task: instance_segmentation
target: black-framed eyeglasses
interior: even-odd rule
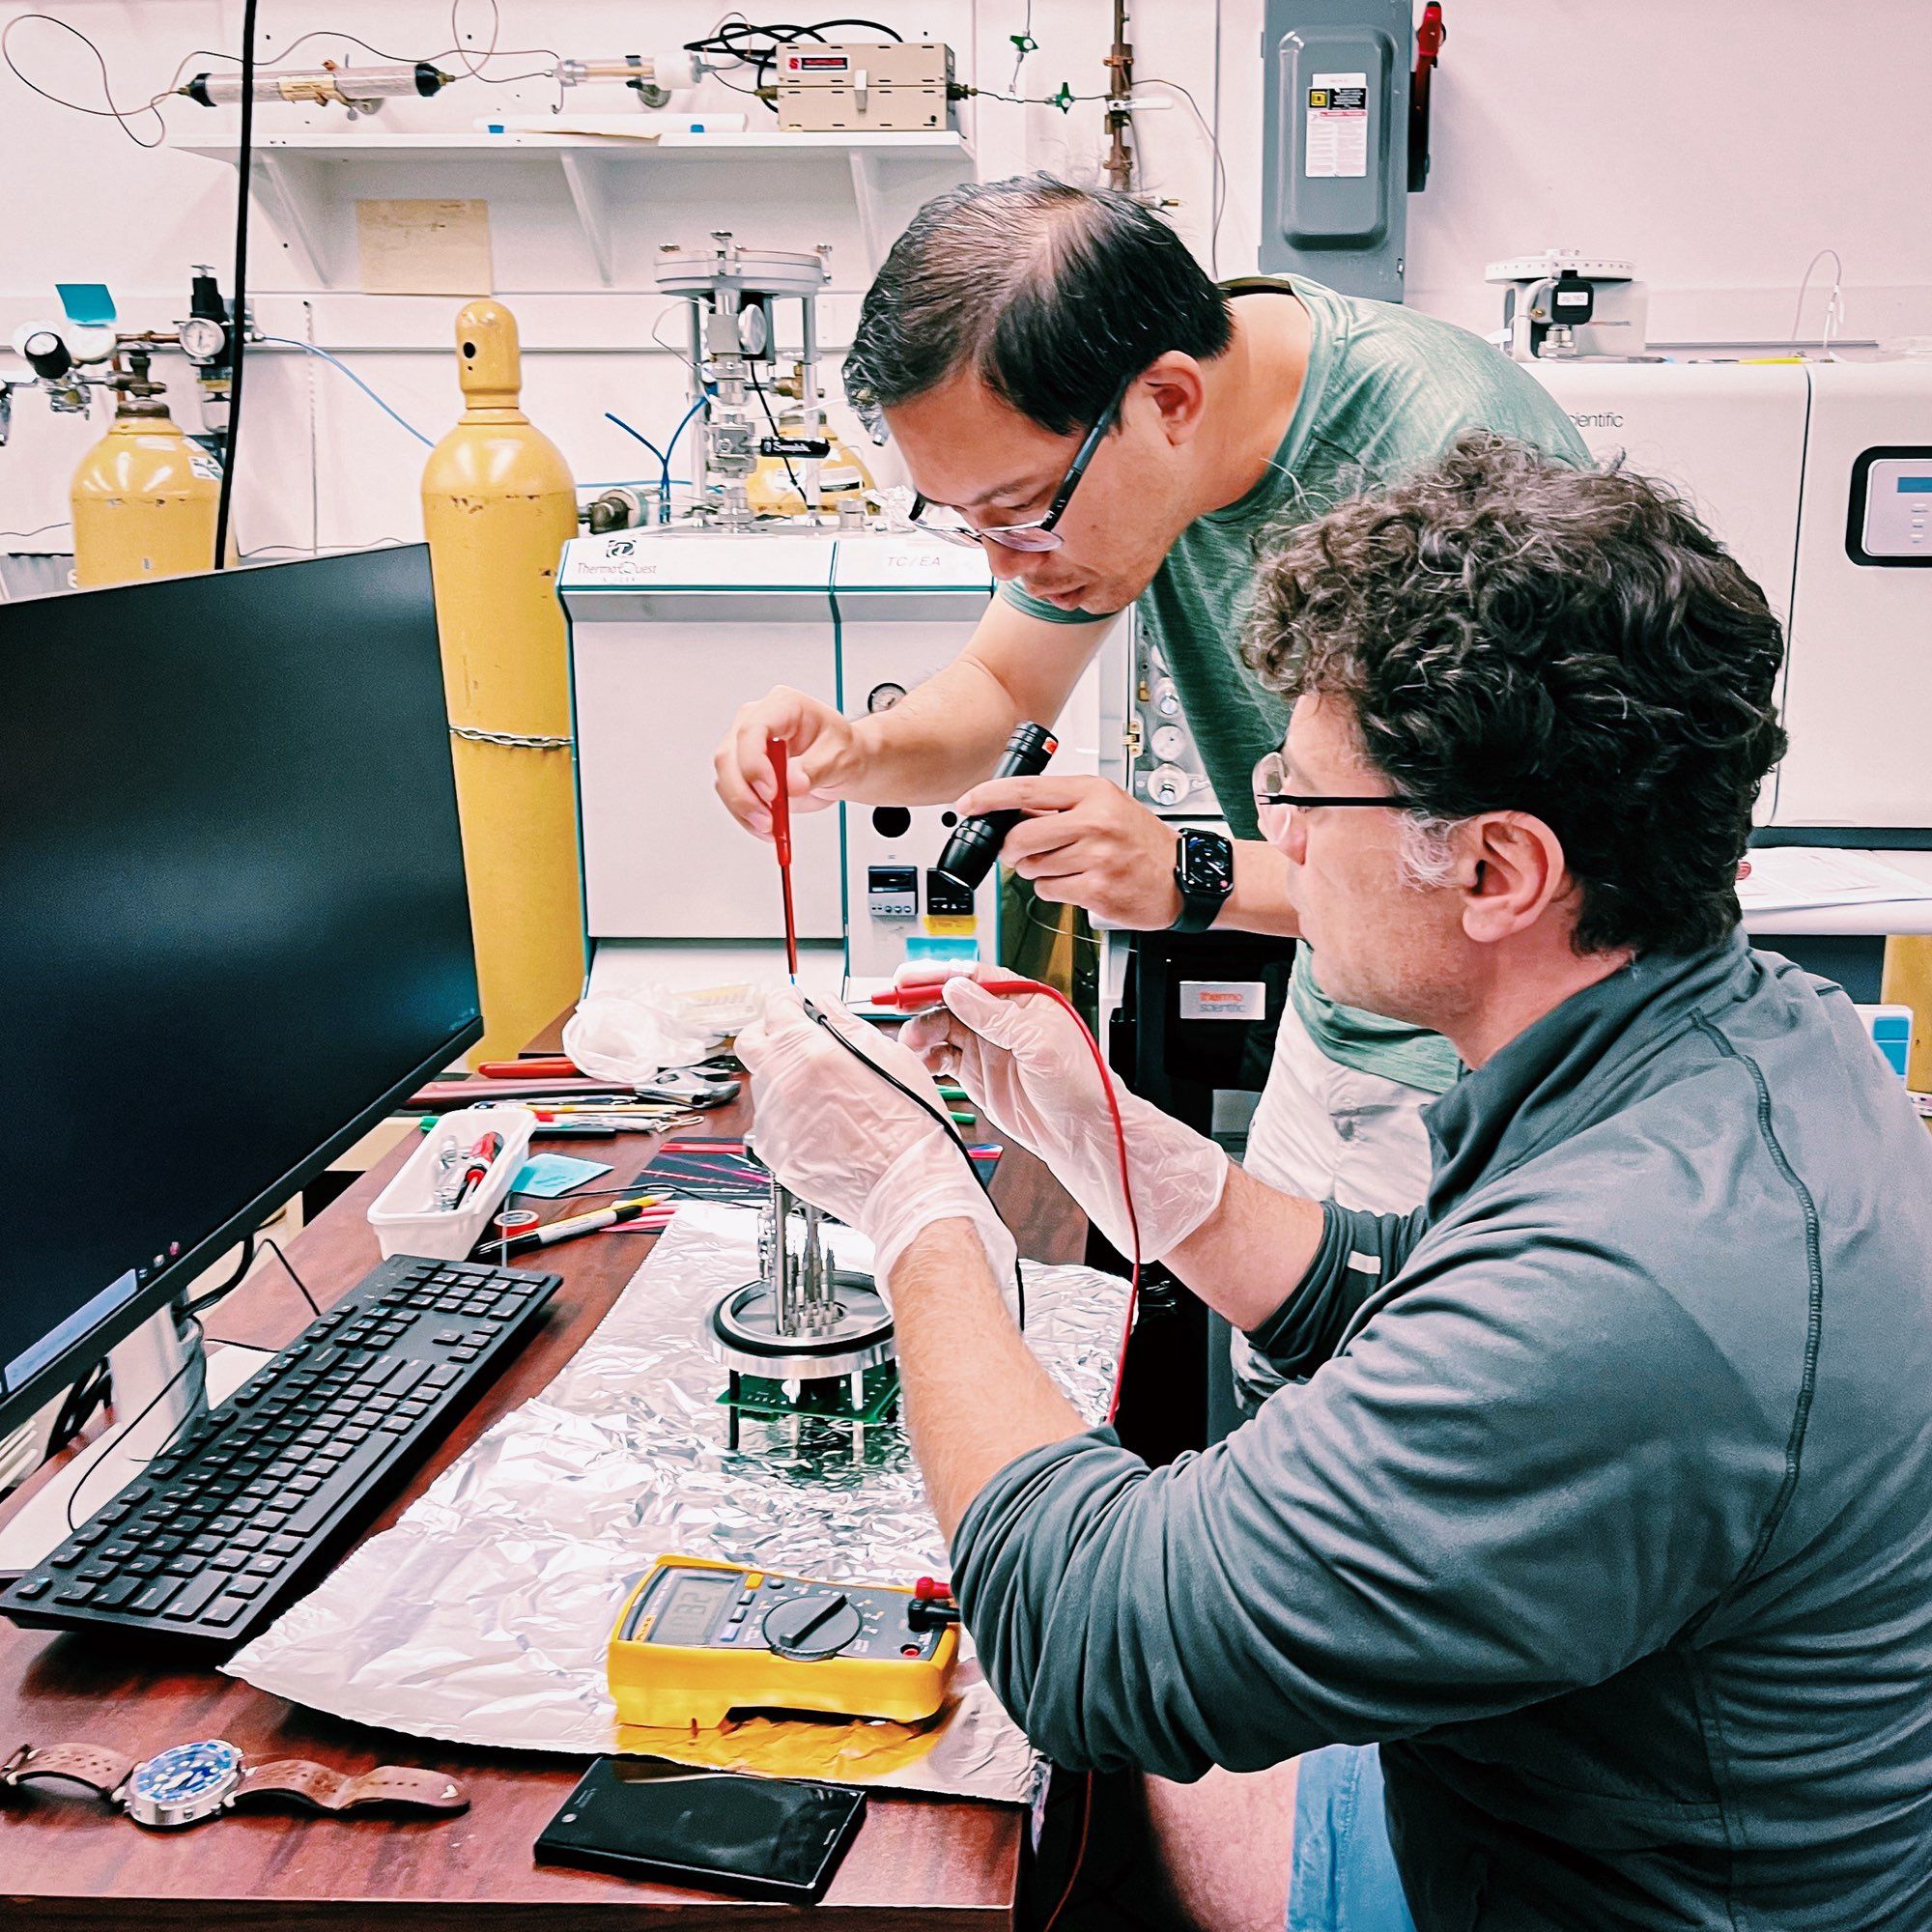
[[[1401,793],[1372,795],[1316,794],[1287,790],[1287,771],[1282,753],[1269,753],[1258,762],[1252,779],[1260,831],[1264,838],[1277,844],[1286,831],[1290,811],[1330,808],[1385,808],[1399,810],[1420,810],[1419,802]]]
[[[985,527],[975,526],[954,511],[942,511],[937,518],[927,514],[932,507],[922,495],[915,495],[910,518],[918,527],[956,544],[980,545],[989,542],[1019,552],[1041,553],[1061,547],[1064,541],[1057,528],[1108,429],[1115,421],[1134,378],[1129,376],[1120,386],[1113,398],[1086,435],[1055,493],[1043,518],[1024,523]]]

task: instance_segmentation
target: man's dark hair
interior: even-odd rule
[[[956,187],[926,202],[893,246],[866,297],[844,372],[846,394],[863,420],[923,393],[967,367],[1007,403],[1053,435],[1091,428],[1125,382],[1170,350],[1208,360],[1226,350],[1233,328],[1228,301],[1167,222],[1124,193],[1077,187],[1042,174]]]
[[[1343,503],[1287,534],[1261,569],[1247,657],[1267,684],[1286,694],[1340,695],[1351,707],[1369,760],[1427,816],[1454,820],[1491,810],[1521,810],[1551,826],[1580,891],[1577,950],[1690,952],[1718,942],[1737,924],[1736,872],[1761,781],[1786,748],[1774,701],[1784,638],[1761,592],[1680,497],[1657,482],[1619,469],[1579,470],[1488,432],[1472,432],[1425,469]]]

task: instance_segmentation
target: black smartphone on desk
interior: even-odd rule
[[[839,1785],[683,1770],[653,1760],[604,1756],[595,1762],[535,1843],[537,1862],[578,1866],[759,1898],[810,1904],[818,1901],[864,1817],[865,1794]]]

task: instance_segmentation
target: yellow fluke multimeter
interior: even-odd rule
[[[673,1554],[660,1558],[630,1593],[614,1626],[608,1649],[608,1678],[621,1724],[716,1727],[734,1710],[785,1710],[918,1722],[938,1712],[958,1652],[957,1610],[899,1586],[833,1583]]]

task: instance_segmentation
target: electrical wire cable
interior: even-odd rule
[[[675,428],[665,447],[665,469],[666,500],[668,501],[668,469],[669,462],[676,449],[678,441],[690,421],[705,407],[708,397],[701,396],[693,402]]]
[[[1830,360],[1833,339],[1843,320],[1842,294],[1843,272],[1842,258],[1834,247],[1827,246],[1817,250],[1807,265],[1800,286],[1789,338],[1796,344],[1805,298],[1813,276],[1821,263],[1829,256],[1833,264],[1833,280],[1821,332],[1821,349]]]
[[[234,256],[228,411],[217,499],[213,568],[217,572],[226,569],[235,480],[238,469],[246,363],[247,307],[247,263],[250,218],[256,35],[258,0],[244,0],[242,14],[240,121],[237,171],[236,235]]]
[[[838,16],[810,24],[788,23],[754,24],[737,11],[721,18],[709,35],[684,43],[684,51],[726,59],[753,70],[753,83],[749,89],[725,78],[714,66],[710,75],[733,91],[758,98],[775,114],[778,102],[765,97],[769,71],[781,47],[806,38],[824,43],[827,29],[855,26],[884,35],[896,43],[903,42],[902,34],[882,22],[863,16]],[[752,45],[755,42],[766,42],[768,45]]]
[[[277,1240],[271,1236],[264,1235],[259,1237],[262,1245],[272,1252],[308,1305],[314,1316],[319,1320],[322,1311],[315,1297],[295,1268]]]
[[[976,1181],[998,1215],[997,1204],[993,1204],[990,1181],[982,1175],[968,1146],[949,1117],[898,1079],[834,1026],[828,1015],[808,997],[802,1003],[807,1016],[832,1039],[933,1121],[950,1142],[958,1149]],[[1024,1332],[1026,1324],[1025,1288],[1022,1268],[1016,1251],[1014,1268],[1018,1327]]]
[[[256,1239],[259,1229],[250,1232],[244,1239],[241,1256],[236,1266],[228,1278],[216,1287],[186,1302],[185,1308],[187,1314],[194,1315],[216,1304],[239,1287],[253,1265],[257,1256]]]
[[[1210,194],[1209,273],[1218,281],[1218,241],[1227,199],[1227,173],[1219,141],[1191,92],[1181,84],[1158,77],[1136,78],[1134,88],[1151,87],[1163,89],[1180,97],[1208,145],[1211,164]]]
[[[205,1332],[198,1319],[188,1316],[187,1322],[195,1331],[183,1362],[128,1425],[126,1433],[130,1435],[192,1367],[200,1370],[196,1395],[189,1401],[185,1413],[159,1447],[138,1461],[137,1469],[143,1469],[169,1451],[204,1410],[207,1386],[207,1359],[204,1346]],[[64,1511],[70,1535],[80,1526],[74,1511],[82,1492],[109,1458],[104,1455],[89,1466],[67,1496]]]
[[[0,540],[14,539],[25,541],[54,529],[71,528],[71,524],[66,520],[58,520],[25,530],[0,530]]]
[[[95,1364],[68,1392],[52,1422],[42,1461],[45,1462],[67,1447],[83,1430],[96,1407],[103,1406],[110,1398],[111,1374],[105,1358]]]
[[[782,438],[766,391],[757,377],[755,361],[747,363],[751,385],[759,401],[774,441],[781,441]],[[809,516],[815,507],[806,500],[805,492],[794,469],[789,455],[781,450],[781,459],[792,489],[799,497],[803,510]]]
[[[425,446],[434,448],[436,440],[422,432],[405,418],[359,376],[355,371],[328,351],[300,339],[263,334],[255,339],[260,343],[296,349],[327,363],[345,376],[401,428]]]
[[[629,435],[645,447],[667,470],[669,457],[645,436],[627,422],[608,410],[604,414],[604,418]]]
[[[137,146],[151,150],[160,146],[167,129],[157,105],[169,90],[154,96],[140,107],[128,111],[115,104],[108,68],[100,48],[84,32],[59,16],[36,11],[14,15],[0,32],[0,58],[18,81],[36,95],[63,108],[94,118],[112,118]],[[59,28],[85,45],[99,71],[106,108],[90,107],[52,93],[28,77],[14,59],[9,43],[16,30],[29,21],[41,21]],[[158,130],[152,141],[137,134],[129,124],[141,114],[154,114]]]

